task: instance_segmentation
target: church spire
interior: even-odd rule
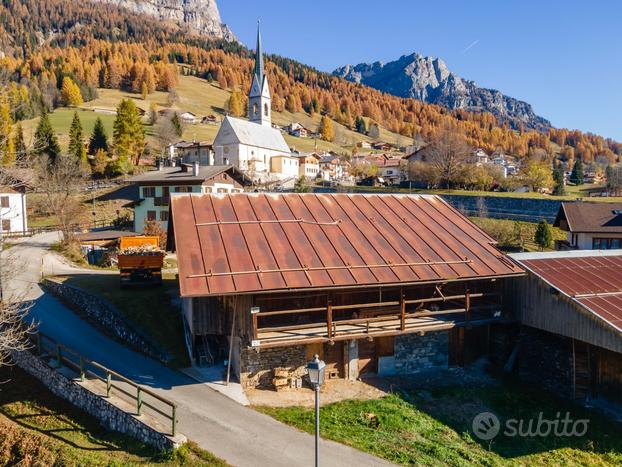
[[[264,60],[263,55],[261,35],[260,28],[260,23],[258,20],[257,33],[257,43],[256,47],[255,68],[255,74],[257,77],[260,84],[263,84],[264,74]]]

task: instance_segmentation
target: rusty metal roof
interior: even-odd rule
[[[557,255],[540,259],[533,259],[521,260],[518,255],[514,256],[520,263],[551,286],[570,298],[618,330],[622,332],[622,251],[616,255],[610,255],[578,256],[564,257]]]
[[[263,292],[298,289],[356,287],[460,280],[523,274],[522,269],[497,250],[492,239],[439,197],[418,195],[306,194],[245,194],[174,195],[171,202],[172,232],[178,257],[181,296],[185,297]]]

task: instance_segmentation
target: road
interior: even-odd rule
[[[38,321],[41,331],[80,353],[155,391],[178,404],[179,431],[205,449],[237,466],[282,466],[313,465],[314,453],[313,437],[239,404],[208,387],[122,346],[103,335],[79,318],[52,296],[42,290],[38,284],[42,266],[46,274],[68,274],[91,273],[94,271],[76,269],[68,265],[47,248],[58,236],[54,233],[45,233],[23,240],[3,253],[3,263],[9,263],[4,272],[9,295],[18,296],[35,302],[28,315]],[[334,442],[321,440],[321,464],[333,466],[368,466],[389,464],[368,454]]]

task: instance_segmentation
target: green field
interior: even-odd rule
[[[106,431],[98,421],[67,402],[55,396],[37,380],[31,377],[17,367],[1,367],[0,376],[3,383],[0,392],[0,464],[26,466],[119,466],[123,465],[168,466],[204,466],[225,467],[226,463],[191,443],[171,453],[158,453],[151,448],[121,434]]]
[[[622,464],[622,426],[596,413],[550,397],[540,392],[511,382],[486,384],[452,386],[438,389],[412,390],[392,394],[377,400],[337,402],[321,408],[321,433],[323,437],[355,447],[401,465],[459,466],[481,465],[492,466],[535,466],[584,465],[614,466]],[[572,420],[589,419],[589,430],[583,437],[512,437],[504,435],[505,427],[493,441],[480,441],[471,431],[472,420],[477,414],[488,411],[495,414],[503,422],[509,419],[537,420],[540,411],[545,419],[555,420],[557,412],[564,414],[569,411]],[[259,407],[258,410],[297,428],[310,433],[314,430],[313,410],[298,407],[282,408]]]
[[[162,287],[152,287],[120,288],[118,274],[83,274],[73,276],[61,277],[67,284],[74,285],[111,302],[123,315],[127,319],[173,357],[172,367],[185,367],[190,365],[185,345],[183,326],[180,310],[171,304],[171,299],[179,297],[178,282],[175,276],[164,274]]]

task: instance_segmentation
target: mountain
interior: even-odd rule
[[[475,112],[490,112],[502,122],[508,122],[512,128],[518,128],[521,124],[527,128],[545,131],[552,127],[549,121],[535,114],[530,104],[505,95],[497,90],[478,87],[473,81],[466,80],[451,72],[440,58],[425,57],[415,53],[401,57],[397,60],[388,63],[376,62],[371,64],[345,65],[332,73],[353,82],[370,86],[387,93],[400,97],[408,97],[452,109],[462,109]]]
[[[184,26],[194,31],[213,38],[222,39],[230,42],[237,40],[227,25],[222,23],[216,0],[92,0],[116,5],[140,14],[145,14],[156,18],[161,21],[171,21],[180,26]]]

